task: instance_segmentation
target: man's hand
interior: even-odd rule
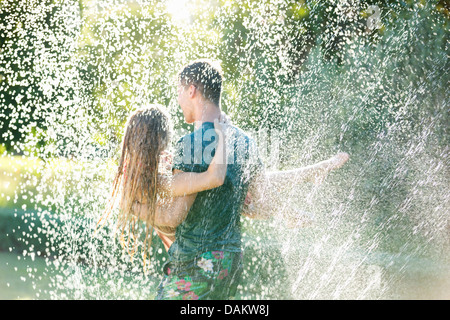
[[[342,167],[349,159],[349,155],[342,151],[331,158],[312,165],[300,168],[283,171],[267,172],[259,174],[250,184],[248,192],[245,199],[243,213],[245,215],[252,218],[260,218],[264,219],[276,215],[279,210],[279,203],[281,190],[285,190],[303,182],[312,182],[319,185],[331,171]]]
[[[349,154],[344,152],[342,152],[337,154],[331,158],[322,162],[322,164],[318,169],[313,178],[312,181],[314,184],[319,185],[323,182],[328,174],[333,170],[341,168],[349,159]]]
[[[337,169],[342,167],[349,159],[349,154],[345,152],[342,152],[337,154],[332,158],[333,168],[331,169]]]

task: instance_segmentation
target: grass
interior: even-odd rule
[[[51,282],[50,277],[43,276],[45,275],[46,264],[43,258],[36,259],[31,263],[26,261],[15,253],[0,252],[0,300],[26,300],[40,298],[45,299],[49,297],[46,293],[40,294],[38,292],[44,292],[44,290],[48,289]],[[31,271],[38,276],[33,279],[30,278]]]
[[[40,176],[40,169],[43,164],[42,160],[35,158],[31,158],[19,156],[4,156],[0,158],[0,207],[21,207],[30,205],[34,202],[33,195],[36,191],[36,186]]]

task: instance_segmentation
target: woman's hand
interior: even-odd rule
[[[219,173],[217,176],[219,177],[224,176],[218,180],[223,180],[225,176],[224,169],[226,173],[226,132],[228,124],[224,120],[222,117],[214,120],[214,125],[215,131],[218,136],[218,142],[216,146],[215,156],[214,156],[213,160],[210,164],[208,170],[212,170],[217,173]]]
[[[169,184],[168,191],[171,197],[184,196],[211,189],[222,186],[224,183],[226,176],[227,168],[226,145],[225,141],[226,139],[226,130],[227,124],[216,119],[214,122],[215,131],[218,136],[218,141],[215,147],[215,154],[206,171],[198,173],[194,172],[181,172],[174,174]]]
[[[223,141],[221,141],[225,136],[226,129],[227,125],[227,123],[217,119],[215,119],[214,122],[214,127],[215,131],[218,135],[219,140],[217,146],[219,146],[221,145]]]
[[[222,112],[219,118],[214,120],[214,127],[216,132],[219,136],[219,141],[221,138],[225,138],[226,129],[228,125],[231,125],[231,121],[227,115],[223,112]]]
[[[228,125],[232,125],[232,123],[231,119],[226,113],[222,111],[220,116],[219,117],[219,123],[223,123]]]
[[[161,152],[160,159],[160,164],[159,171],[162,172],[172,172],[173,161],[173,157],[172,154],[165,150]]]

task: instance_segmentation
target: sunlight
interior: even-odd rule
[[[179,23],[181,24],[186,23],[190,23],[191,16],[190,12],[190,8],[188,5],[188,0],[167,0],[166,3],[167,11],[171,14],[174,21]]]

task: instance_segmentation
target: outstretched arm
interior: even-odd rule
[[[290,186],[306,182],[321,183],[330,172],[343,166],[348,160],[350,156],[346,153],[339,153],[331,158],[309,166],[283,171],[267,172],[267,182],[281,189],[287,184]]]
[[[308,182],[321,183],[330,172],[343,166],[348,160],[350,156],[346,153],[339,153],[331,158],[309,166],[285,171],[266,172],[259,172],[252,180],[249,187],[246,204],[242,214],[251,218],[266,219],[274,216],[279,211],[280,206],[277,200],[281,191],[285,189],[304,182]]]

